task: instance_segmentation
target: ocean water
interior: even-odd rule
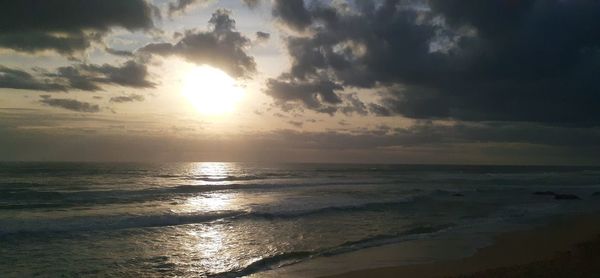
[[[530,225],[552,216],[599,210],[600,169],[588,167],[458,166],[293,164],[208,163],[127,164],[123,163],[0,163],[0,277],[54,276],[215,277],[235,277],[261,273],[315,258],[396,242],[429,238],[448,232],[463,233],[464,239],[469,240],[474,232],[492,233],[510,225]],[[531,194],[545,190],[578,195],[582,200],[556,200],[553,196]],[[484,227],[481,231],[467,227]]]

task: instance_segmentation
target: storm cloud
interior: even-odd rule
[[[400,115],[417,119],[454,119],[472,121],[524,121],[557,124],[595,125],[600,123],[600,109],[596,108],[600,100],[600,85],[595,78],[600,70],[600,1],[475,1],[436,0],[426,1],[389,1],[379,4],[368,1],[360,1],[347,12],[348,6],[341,7],[323,2],[275,1],[273,14],[279,22],[303,34],[286,38],[286,46],[293,62],[287,74],[267,82],[267,93],[283,103],[294,101],[318,112],[323,106],[332,106],[331,99],[339,99],[342,92],[355,88],[373,89],[380,93],[381,102],[368,105],[370,110],[380,115]],[[315,98],[315,88],[309,86],[303,91],[301,84],[310,84],[316,81],[337,84],[343,88],[327,92],[327,99]],[[286,81],[286,87],[276,86]],[[299,90],[280,90],[292,87]]]
[[[235,25],[235,21],[228,10],[220,9],[213,13],[209,23],[209,31],[187,30],[179,41],[173,44],[169,43],[157,43],[149,44],[137,51],[143,53],[147,53],[164,56],[180,56],[191,62],[198,64],[207,64],[221,69],[235,77],[247,77],[256,71],[256,64],[253,57],[246,54],[245,50],[250,44],[250,40],[241,33],[236,31]]]
[[[157,8],[143,0],[120,1],[116,0],[70,0],[62,1],[25,0],[21,1],[6,1],[0,4],[0,48],[6,48],[18,51],[31,53],[46,50],[53,50],[62,54],[70,55],[75,52],[84,50],[90,46],[92,41],[98,41],[113,28],[123,28],[130,31],[139,30],[148,30],[154,27],[153,18],[159,13]]]

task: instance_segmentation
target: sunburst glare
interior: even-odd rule
[[[244,95],[244,89],[237,84],[236,80],[231,77],[221,70],[208,66],[202,66],[194,68],[188,72],[183,81],[182,93],[188,100],[200,113],[208,115],[221,115],[234,111],[237,103],[241,100]]]

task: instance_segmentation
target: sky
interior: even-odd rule
[[[406,0],[402,1],[366,0],[221,0],[17,0],[0,3],[0,160],[35,161],[230,161],[449,164],[600,164],[600,2],[589,0]]]

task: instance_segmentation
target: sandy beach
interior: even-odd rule
[[[600,271],[600,228],[599,213],[569,218],[563,218],[557,219],[550,224],[523,231],[515,231],[499,235],[492,245],[477,250],[474,255],[463,259],[443,261],[431,263],[407,265],[351,271],[323,277],[439,277],[596,277]],[[394,256],[393,250],[387,250],[387,256]],[[361,258],[368,261],[368,257]],[[384,246],[379,250],[385,250]]]

